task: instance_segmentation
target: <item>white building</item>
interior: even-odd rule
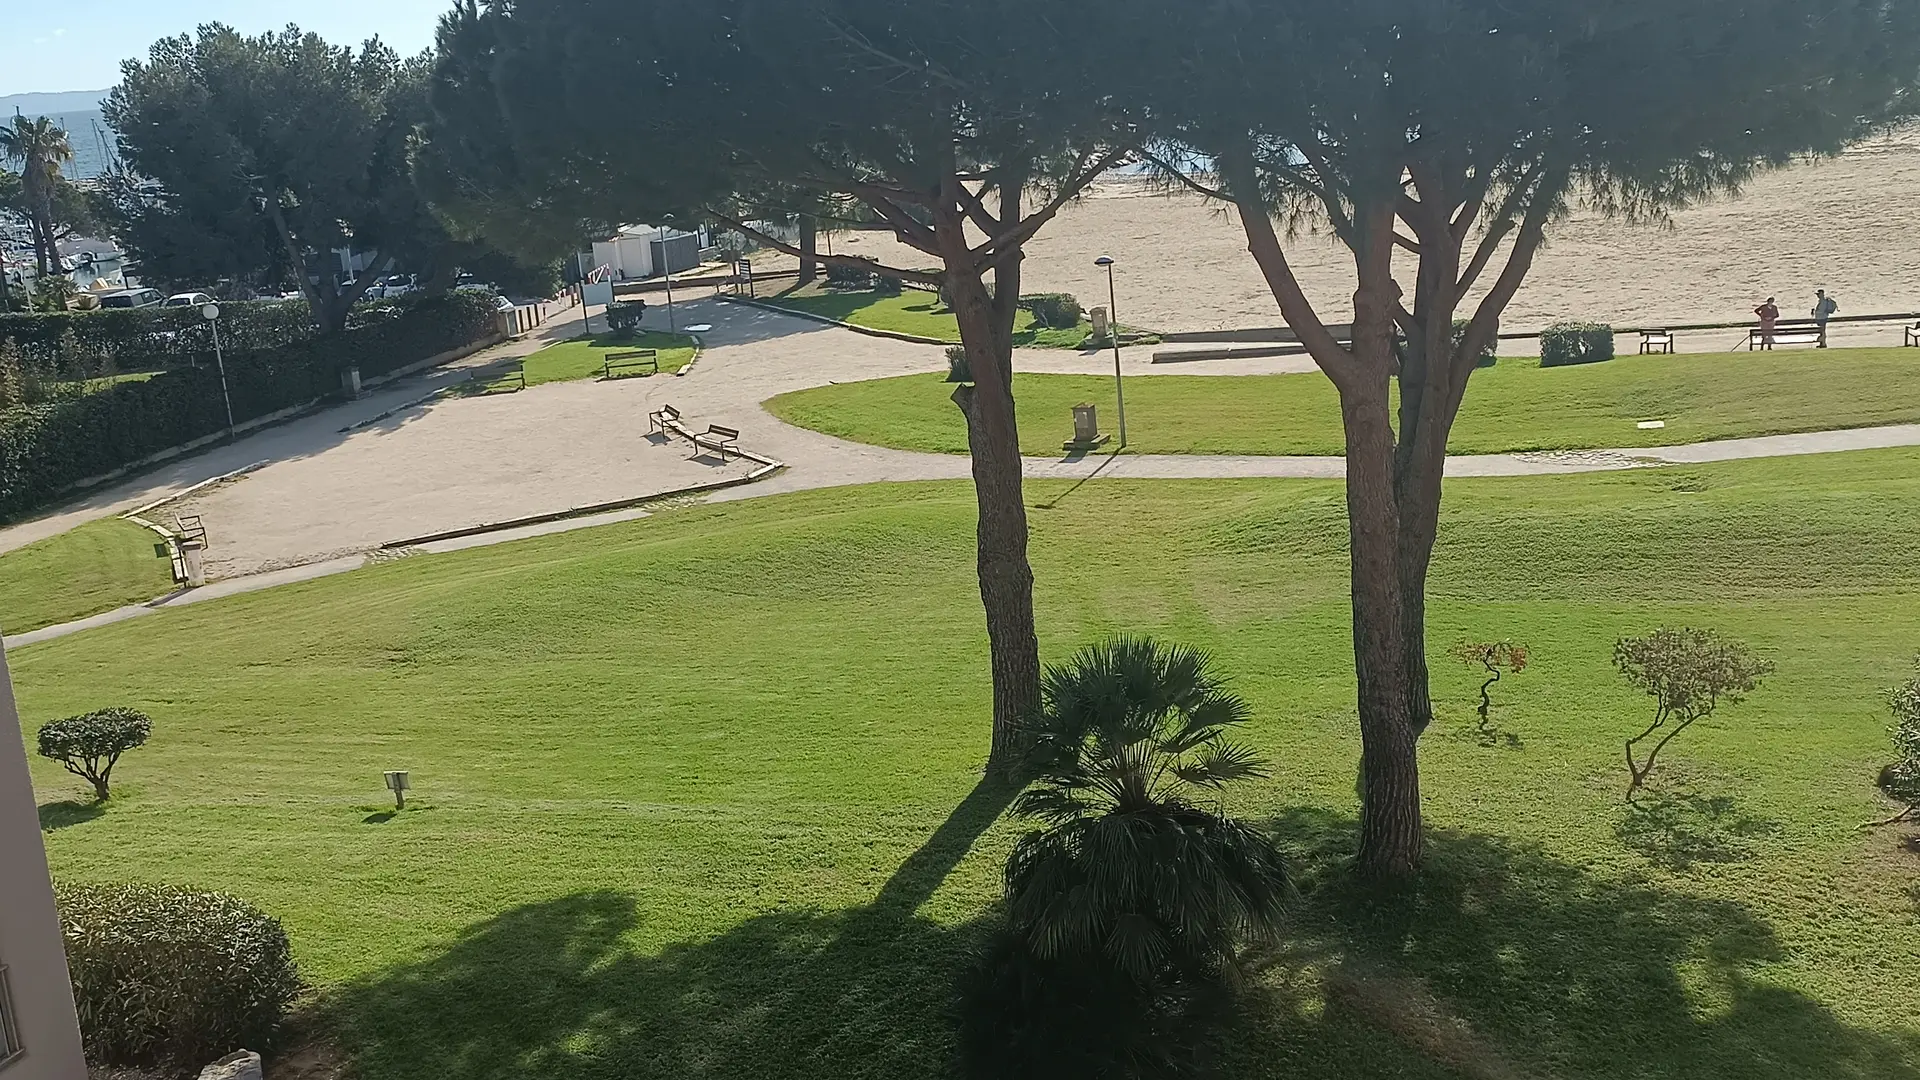
[[[677,273],[698,266],[698,250],[710,245],[704,231],[686,232],[669,227],[628,224],[609,237],[592,242],[592,266],[608,266],[615,281],[646,278],[669,272]]]

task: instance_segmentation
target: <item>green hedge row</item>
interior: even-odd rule
[[[1551,325],[1541,332],[1541,367],[1565,366],[1611,360],[1615,356],[1614,334],[1609,324],[1572,320],[1565,320]]]
[[[227,422],[219,375],[209,363],[198,367],[172,368],[146,379],[115,382],[83,396],[43,404],[19,406],[0,412],[0,520],[13,517],[42,505],[77,481],[113,470],[158,451],[221,431]],[[235,420],[241,422],[339,391],[343,369],[355,365],[368,378],[471,343],[492,331],[494,298],[487,294],[456,293],[384,310],[357,329],[270,349],[226,351],[225,360]]]
[[[116,371],[135,371],[188,365],[213,354],[211,331],[197,308],[151,306],[137,309],[109,309],[81,312],[0,315],[0,340],[12,340],[24,361],[68,378],[95,374],[88,362],[102,355],[112,357]],[[240,352],[279,348],[315,337],[316,330],[305,301],[222,302],[220,326],[223,347]]]

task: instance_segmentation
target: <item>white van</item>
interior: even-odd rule
[[[167,298],[157,290],[150,288],[128,288],[97,294],[101,308],[137,308],[160,304]]]

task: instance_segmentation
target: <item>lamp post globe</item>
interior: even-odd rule
[[[201,306],[200,313],[204,319],[211,322],[218,319],[220,315],[220,310],[218,304],[211,302]]]

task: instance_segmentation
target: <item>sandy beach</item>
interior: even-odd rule
[[[1623,325],[1742,320],[1768,295],[1777,296],[1787,317],[1805,317],[1816,288],[1828,288],[1846,314],[1920,311],[1920,128],[1860,144],[1838,158],[1798,164],[1760,176],[1741,195],[1678,211],[1667,226],[1628,224],[1578,207],[1549,231],[1549,242],[1503,320],[1504,330],[1533,330],[1562,317],[1588,318]],[[1127,323],[1174,331],[1280,325],[1278,309],[1247,252],[1239,222],[1231,210],[1187,193],[1165,194],[1136,181],[1109,181],[1063,212],[1029,245],[1023,292],[1067,291],[1089,306],[1106,302],[1107,282],[1091,261],[1102,252],[1114,256],[1118,314]],[[1348,319],[1353,284],[1350,258],[1327,237],[1301,235],[1289,251],[1309,294],[1331,322]],[[877,232],[834,235],[833,250],[926,266],[928,258]],[[756,257],[756,268],[791,264],[791,260]]]

